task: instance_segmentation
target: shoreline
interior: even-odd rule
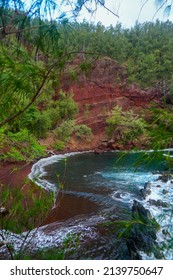
[[[49,150],[45,156],[35,159],[31,162],[28,163],[23,161],[21,162],[17,162],[4,161],[0,162],[0,185],[6,185],[10,187],[22,187],[22,186],[27,184],[28,182],[26,184],[26,180],[28,180],[32,182],[30,178],[29,179],[29,175],[31,172],[32,168],[35,163],[42,159],[45,159],[50,157],[53,156],[63,155],[71,153],[94,152],[94,150],[85,149],[79,150],[77,150],[73,149],[75,150],[70,150],[58,151],[58,152],[51,150]]]
[[[100,149],[97,147],[91,147],[91,149],[67,149],[63,151],[48,150],[45,156],[43,157],[38,158],[29,163],[25,162],[15,162],[5,161],[0,162],[0,186],[2,185],[6,185],[10,187],[21,187],[28,184],[28,183],[33,181],[29,178],[29,175],[32,171],[33,165],[37,163],[38,161],[46,159],[50,157],[74,153],[85,153],[92,152],[96,154],[96,155],[101,154],[105,152],[142,152],[147,151],[145,152],[150,152],[154,151],[153,149],[145,150],[144,149],[138,150],[122,150]],[[168,149],[157,150],[160,151],[166,151],[173,150],[173,148],[166,148]],[[39,184],[38,187],[40,188]]]
[[[51,208],[47,215],[45,217],[42,224],[40,224],[40,226],[44,226],[55,223],[55,222],[59,222],[73,218],[74,214],[76,213],[72,212],[71,206],[71,202],[73,202],[72,207],[73,209],[73,205],[76,209],[76,205],[81,210],[83,203],[85,203],[85,198],[82,198],[74,197],[68,194],[69,195],[65,195],[60,191],[58,195],[58,203],[55,207]],[[57,153],[52,156],[54,156],[70,154],[72,155],[76,153],[94,152],[93,150],[88,151],[84,150],[86,151],[65,152]],[[95,207],[94,203],[90,203],[86,212],[86,208],[84,214],[82,211],[82,215],[86,215],[88,210],[89,212],[92,207],[93,211],[98,210]],[[25,166],[21,167],[20,171],[23,172],[25,168],[29,170],[33,166],[34,162],[31,164],[26,164]],[[156,186],[159,183],[157,182],[153,184],[152,188],[155,187],[155,189],[159,191],[161,189]],[[49,153],[48,153],[44,159],[51,157]],[[146,208],[146,201],[144,201],[144,205]],[[162,238],[162,236],[159,235],[159,238]],[[37,184],[38,189],[40,189],[40,188]],[[151,150],[149,151],[147,152],[151,152]],[[133,151],[129,151],[130,153]],[[135,152],[139,152],[141,151],[137,151]],[[21,189],[23,190],[23,186]],[[152,203],[151,206],[152,208]],[[152,215],[153,217],[153,212]]]

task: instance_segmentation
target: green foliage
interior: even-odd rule
[[[173,125],[172,127],[173,119],[173,112],[171,107],[159,108],[155,107],[151,107],[147,112],[147,120],[140,116],[134,113],[132,110],[128,111],[122,111],[122,107],[117,106],[113,109],[111,117],[108,118],[107,122],[108,126],[107,131],[109,136],[113,137],[115,139],[119,142],[125,144],[132,140],[134,144],[140,143],[146,147],[156,149],[161,149],[168,148],[173,142]]]
[[[12,259],[31,259],[27,254],[28,245],[31,240],[30,231],[34,228],[40,226],[43,222],[49,210],[52,206],[53,202],[53,194],[49,192],[49,194],[42,190],[35,191],[35,186],[31,185],[30,186],[29,190],[24,190],[22,186],[22,188],[10,188],[5,186],[1,184],[0,201],[0,205],[6,210],[5,214],[0,215],[0,223],[1,239],[7,241],[6,245],[5,245]],[[14,232],[19,234],[23,232],[23,231],[27,231],[26,235],[21,238],[23,240],[19,250],[17,253],[14,250],[13,246],[10,242],[10,232]]]
[[[173,98],[173,76],[171,78],[170,87],[170,91],[171,101]]]
[[[58,104],[59,102],[55,102],[55,104],[57,103],[57,106],[56,107],[52,106],[54,107],[48,106],[48,107],[45,113],[46,113],[46,114],[50,120],[51,122],[51,129],[55,128],[57,124],[61,122],[61,118],[59,110],[59,104]]]
[[[72,94],[65,93],[61,91],[59,93],[59,109],[60,115],[62,119],[73,119],[76,114],[78,110],[77,104],[75,103],[73,99]]]
[[[76,136],[80,139],[86,140],[89,141],[91,140],[93,134],[92,133],[92,129],[85,125],[76,125],[74,129],[74,132]]]
[[[102,56],[107,56],[126,66],[127,67],[128,79],[130,83],[135,82],[146,88],[150,86],[155,86],[159,81],[162,86],[162,81],[170,81],[172,75],[173,65],[173,41],[172,37],[173,25],[171,21],[161,22],[157,20],[155,23],[149,22],[142,24],[137,23],[134,27],[129,29],[123,28],[121,24],[117,24],[115,27],[111,26],[107,28],[99,23],[95,25],[92,23],[90,24],[85,21],[81,23],[72,23],[71,26],[73,30],[73,39],[66,44],[70,50],[94,52]],[[88,60],[84,61],[80,67],[87,74],[90,70],[90,66]],[[68,33],[69,37],[72,31],[69,29]]]
[[[64,252],[64,257],[65,259],[69,259],[71,258],[75,259],[75,254],[77,251],[79,247],[80,238],[80,234],[68,233],[70,234],[67,234],[63,241],[62,247]]]
[[[70,140],[70,138],[72,135],[74,131],[75,123],[73,120],[68,120],[63,122],[62,123],[62,124],[54,130],[54,133],[58,139],[59,140],[60,140],[66,143]]]
[[[85,61],[81,63],[80,66],[81,71],[87,76],[91,71],[92,67],[92,63],[90,62]]]
[[[9,152],[7,152],[4,158],[13,159],[16,161],[24,161],[25,159],[25,158],[21,153],[21,152],[14,147],[11,147]]]
[[[20,233],[25,230],[29,230],[28,231],[41,224],[45,218],[45,216],[48,212],[53,203],[53,193],[46,193],[42,190],[39,190],[39,195],[35,193],[32,187],[30,189],[27,193],[27,196],[21,189],[17,188],[11,189],[2,185],[1,188],[0,199],[1,205],[10,211],[5,217],[1,216],[0,219],[1,219],[0,224],[1,229],[12,231],[18,233]]]
[[[77,81],[77,72],[75,71],[76,70],[71,67],[68,67],[67,71],[67,75],[70,80],[73,81]]]
[[[42,103],[37,106],[35,105],[30,106],[24,113],[9,125],[7,126],[5,130],[1,129],[0,132],[1,146],[2,152],[1,159],[6,160],[20,161],[24,160],[29,161],[35,158],[41,157],[45,155],[45,148],[38,143],[36,139],[45,138],[50,130],[54,129],[57,125],[60,126],[54,130],[58,136],[58,141],[55,146],[56,150],[60,150],[64,149],[65,145],[69,140],[74,130],[74,125],[76,124],[72,120],[75,115],[77,111],[77,105],[74,101],[72,95],[61,91],[60,90],[59,97],[55,102],[52,98],[47,102],[47,97],[42,98]],[[39,110],[39,106],[43,106],[42,110]],[[8,149],[3,149],[3,147],[8,146]]]
[[[38,138],[45,138],[49,129],[51,128],[51,122],[50,115],[45,112],[37,112],[33,117],[33,119],[31,125],[31,132]]]
[[[39,89],[39,84],[43,81],[44,69],[42,61],[37,63],[33,60],[22,46],[17,46],[12,40],[10,48],[4,46],[0,43],[0,81],[1,85],[0,92],[1,96],[0,103],[0,123],[9,118],[20,112],[30,101]]]
[[[108,135],[112,136],[110,137],[115,137],[115,139],[123,143],[124,144],[130,142],[128,141],[133,141],[139,137],[140,136],[145,135],[147,136],[148,134],[146,121],[142,118],[140,117],[131,110],[127,111],[123,111],[121,107],[117,106],[112,110],[111,118],[110,116],[107,120],[108,127],[107,130]]]
[[[63,150],[65,147],[65,142],[61,140],[56,140],[55,145],[54,143],[54,148],[59,151]]]
[[[85,125],[75,125],[75,121],[73,120],[68,120],[63,122],[62,121],[61,125],[54,130],[54,133],[58,139],[55,145],[56,149],[63,149],[65,144],[66,143],[68,142],[73,134],[77,136],[76,137],[82,140],[90,141],[92,137],[92,129]]]
[[[171,107],[166,107],[164,108],[151,108],[149,111],[150,117],[148,121],[149,122],[151,141],[152,139],[152,146],[156,148],[155,149],[165,148],[169,147],[169,145],[173,143],[173,111]]]
[[[64,257],[65,253],[63,249],[55,248],[51,249],[43,249],[38,251],[34,254],[29,254],[25,256],[22,256],[22,259],[31,260],[64,260]],[[18,259],[18,257],[19,256],[15,255],[15,259]],[[20,256],[19,260],[21,258]]]
[[[156,150],[159,149],[164,149],[169,147],[173,142],[173,125],[172,127],[173,119],[173,112],[172,107],[165,106],[164,108],[152,107],[147,111],[147,120],[140,116],[136,114],[131,110],[127,111],[123,111],[121,107],[117,106],[112,110],[111,116],[107,120],[108,125],[107,130],[108,135],[113,138],[118,142],[124,144],[133,141],[134,145],[140,143],[147,148],[151,148]]]
[[[31,161],[35,158],[37,158],[45,156],[45,148],[39,144],[38,143],[36,139],[27,129],[24,129],[16,133],[8,132],[3,134],[3,139],[2,146],[7,147],[5,152],[4,150],[2,154],[1,155],[1,159],[3,160],[24,161]]]

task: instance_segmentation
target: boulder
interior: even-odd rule
[[[0,217],[2,217],[6,216],[9,212],[5,207],[0,207]]]
[[[140,193],[141,193],[143,198],[146,199],[147,196],[151,194],[151,184],[152,183],[149,182],[145,183],[145,184],[143,189],[140,189]]]
[[[170,174],[165,174],[167,173],[160,175],[157,180],[161,180],[162,182],[166,183],[170,180],[172,179],[172,175]]]
[[[151,222],[149,221],[153,218],[152,217],[149,210],[145,208],[142,204],[135,200],[133,201],[132,212],[132,218],[137,218],[138,220],[138,218],[142,221],[146,223],[147,222]]]
[[[102,154],[104,151],[98,148],[99,149],[95,149],[94,152],[96,154]]]
[[[169,192],[165,189],[163,189],[162,193],[165,194],[167,194]]]
[[[161,207],[165,208],[169,207],[169,204],[168,203],[163,201],[159,199],[160,200],[149,199],[149,201],[148,202],[152,205],[159,207]]]
[[[145,253],[149,253],[153,252],[156,256],[161,256],[160,250],[158,249],[158,245],[156,241],[157,237],[156,233],[160,227],[158,223],[156,221],[151,215],[149,210],[145,208],[142,204],[135,200],[134,201],[132,208],[132,220],[133,220],[137,221],[133,224],[131,231],[131,235],[130,239],[132,240],[135,245],[136,249],[140,251],[144,251]]]

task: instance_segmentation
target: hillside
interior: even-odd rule
[[[74,137],[68,145],[67,149],[74,150],[97,148],[106,137],[105,130],[107,126],[106,121],[111,114],[113,108],[118,105],[124,110],[132,109],[136,112],[140,113],[141,109],[148,108],[153,101],[156,104],[161,104],[162,96],[161,92],[157,88],[142,89],[136,84],[129,84],[127,78],[127,69],[119,64],[114,60],[108,57],[103,57],[93,62],[87,74],[87,75],[81,73],[75,81],[70,81],[67,76],[63,79],[61,87],[64,91],[72,93],[75,101],[78,105],[79,111],[76,117],[76,124],[85,124],[91,128],[94,136],[91,143],[80,143]],[[69,65],[74,69],[85,60],[80,55]]]

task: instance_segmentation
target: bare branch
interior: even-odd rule
[[[137,20],[138,22],[138,20],[143,9],[143,8],[149,0],[146,0],[141,7],[138,15]]]
[[[119,15],[115,13],[110,9],[106,6],[105,7],[105,3],[104,5],[100,0],[98,0],[98,3],[103,6],[106,10],[115,16],[119,18]]]
[[[152,21],[156,15],[163,7],[167,2],[167,0],[165,0],[162,4],[157,10],[152,18]]]

